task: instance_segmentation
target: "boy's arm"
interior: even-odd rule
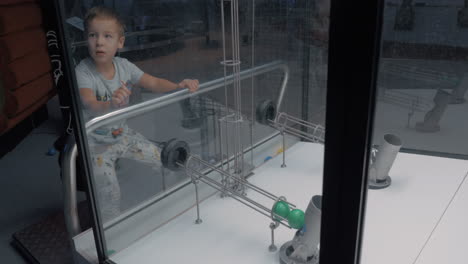
[[[81,100],[84,106],[88,109],[97,114],[105,113],[112,109],[118,108],[124,103],[126,98],[128,98],[131,93],[129,90],[124,87],[120,87],[119,89],[114,92],[110,101],[98,101],[94,92],[91,88],[81,88],[79,89]]]
[[[186,79],[181,82],[177,84],[167,80],[161,78],[157,78],[150,75],[146,73],[139,79],[138,85],[153,92],[167,92],[172,91],[176,89],[183,88],[187,88],[191,92],[195,92],[198,88],[198,80],[194,80]]]

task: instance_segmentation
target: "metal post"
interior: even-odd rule
[[[163,166],[161,166],[162,183],[162,190],[165,191],[166,189],[165,174],[165,170]]]
[[[277,249],[276,245],[274,243],[274,231],[278,226],[279,224],[276,222],[271,222],[269,228],[270,226],[271,232],[271,244],[268,249],[269,249],[270,252],[275,252]]]
[[[200,219],[199,203],[198,186],[198,181],[197,181],[195,182],[194,183],[195,187],[196,199],[197,217],[197,219],[195,221],[196,224],[201,224],[203,222],[201,218]]]
[[[282,148],[283,148],[282,150],[283,162],[281,166],[281,168],[283,168],[287,167],[285,163],[286,144],[285,143],[285,135],[284,131],[281,131],[282,137]]]

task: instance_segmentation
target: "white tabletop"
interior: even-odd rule
[[[436,225],[460,183],[468,170],[468,161],[399,153],[390,174],[392,178],[392,184],[389,188],[381,190],[369,190],[368,197],[362,255],[362,264],[387,264],[404,263],[413,264],[419,252],[423,247],[431,232]],[[417,262],[421,264],[425,262]]]
[[[413,263],[468,170],[468,161],[399,153],[390,174],[394,182],[387,190],[369,190],[362,258],[362,264]],[[152,262],[161,263],[278,263],[278,252],[270,253],[267,249],[270,243],[270,219],[230,198],[221,198],[217,195],[204,201],[201,206],[202,225],[193,224],[196,217],[195,207],[139,240],[129,247],[111,256],[111,260],[119,264]],[[288,200],[304,210],[312,196],[322,192],[323,146],[309,143],[298,143],[287,152],[287,168],[280,169],[281,155],[257,169],[250,182],[274,194],[286,196]],[[449,237],[450,231],[443,230],[453,228],[452,232],[459,232],[463,227],[457,216],[464,201],[455,200],[438,228],[443,235],[434,236],[421,255],[418,264],[433,263],[424,261],[426,251],[444,242],[444,234]],[[275,240],[278,247],[292,238],[295,231],[281,226],[275,231]],[[266,206],[271,208],[272,202],[249,190],[248,197],[260,202]],[[461,252],[456,249],[468,244],[465,238],[452,247],[454,251]],[[451,254],[455,257],[462,257],[464,251],[459,254]],[[444,263],[462,263],[455,260]],[[464,198],[468,199],[468,189]],[[467,218],[465,211],[463,220]]]
[[[184,214],[140,240],[128,248],[111,257],[113,261],[120,264],[129,263],[145,263],[150,260],[159,263],[278,263],[278,252],[271,253],[267,250],[270,243],[270,219],[236,201],[231,198],[221,198],[217,195],[202,203],[200,208],[203,223],[199,225],[193,224],[196,217],[195,208]],[[323,146],[316,144],[297,144],[287,152],[287,168],[280,168],[281,162],[281,155],[257,169],[250,182],[278,196],[282,195],[304,211],[312,195],[321,194],[322,182]],[[295,231],[281,226],[275,231],[275,239],[278,247],[292,239]],[[248,197],[271,208],[274,202],[267,199],[249,189]]]
[[[468,263],[468,181],[465,180],[458,193],[453,200],[439,224],[430,238],[416,264],[438,264],[442,263],[459,264],[464,264]]]

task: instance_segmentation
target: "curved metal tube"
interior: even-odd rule
[[[132,106],[122,109],[94,118],[86,123],[86,129],[88,133],[101,126],[109,124],[119,120],[133,117],[165,106],[187,98],[193,96],[199,95],[219,88],[234,82],[234,76],[230,75],[225,78],[221,78],[201,84],[198,91],[194,93],[190,93],[187,89],[182,90],[163,96]],[[77,207],[76,182],[76,167],[77,147],[75,143],[73,146],[65,152],[63,177],[64,201],[64,211],[67,230],[72,237],[76,235],[81,231],[79,221]],[[281,61],[275,61],[270,63],[240,72],[240,79],[242,80],[278,69],[284,70],[284,77],[281,86],[280,93],[278,98],[277,109],[280,109],[289,77],[289,68],[287,64]]]
[[[76,170],[76,158],[78,153],[76,144],[70,140],[69,141],[69,148],[64,151],[64,155],[62,165],[62,172],[63,180],[62,182],[64,194],[64,214],[66,227],[69,234],[72,237],[80,233],[81,229],[79,221],[77,206],[77,201]]]

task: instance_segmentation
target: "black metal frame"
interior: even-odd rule
[[[359,263],[367,192],[367,171],[370,152],[374,111],[376,99],[376,84],[380,46],[383,5],[383,1],[364,1],[332,0],[331,5],[331,17],[329,47],[327,103],[326,122],[326,138],[324,164],[324,171],[320,264],[350,264]]]

